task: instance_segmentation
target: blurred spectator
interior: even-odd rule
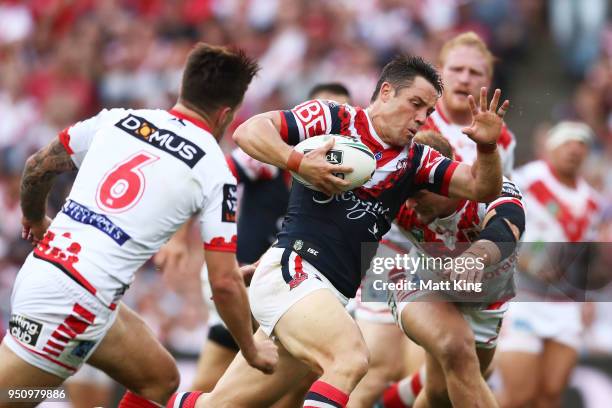
[[[569,73],[577,77],[582,77],[589,67],[597,58],[600,48],[600,35],[605,24],[609,2],[605,0],[549,0],[551,28],[553,35],[560,48],[561,55]]]

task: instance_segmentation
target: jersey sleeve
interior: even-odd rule
[[[418,165],[415,174],[415,183],[417,189],[426,189],[432,192],[443,195],[448,196],[449,189],[451,178],[459,163],[445,157],[434,149],[424,145],[416,144],[413,147],[415,156],[418,161]]]
[[[280,111],[281,119],[281,127],[280,132],[281,136],[286,143],[290,145],[295,145],[309,137],[320,135],[336,133],[340,132],[340,123],[339,112],[340,106],[331,101],[317,99],[308,101],[296,106],[290,110]]]
[[[276,166],[258,161],[245,153],[242,149],[236,147],[227,158],[227,161],[231,171],[239,183],[245,183],[270,180],[277,176],[280,170]]]
[[[520,190],[514,182],[503,176],[502,190],[499,196],[494,200],[487,204],[486,213],[490,212],[497,207],[501,205],[515,205],[523,209],[524,209],[522,194]]]
[[[95,116],[85,120],[78,122],[71,126],[61,131],[58,136],[60,141],[76,166],[79,168],[88,150],[95,135],[100,128],[105,117],[109,112],[109,110],[104,109]]]
[[[215,181],[211,180],[207,180],[209,184],[213,184],[205,195],[204,204],[200,214],[200,229],[205,250],[209,251],[236,252],[237,243],[236,222],[237,192],[236,181],[231,175],[228,169],[224,169],[225,176],[217,178]]]

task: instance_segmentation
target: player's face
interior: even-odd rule
[[[577,176],[584,161],[588,155],[589,149],[587,145],[579,141],[572,140],[564,143],[553,150],[549,154],[549,161],[551,165],[557,172],[566,176],[574,177]]]
[[[480,87],[490,87],[490,73],[486,58],[477,48],[469,46],[457,46],[448,52],[443,66],[441,74],[444,85],[444,90],[442,98],[444,105],[448,110],[455,111],[469,111],[468,99],[468,95],[472,95],[478,101]]]
[[[419,129],[425,122],[428,116],[433,112],[438,96],[437,91],[431,83],[422,77],[417,76],[411,85],[404,87],[399,87],[398,91],[391,89],[389,93],[384,100],[383,108],[384,112],[384,128],[383,132],[385,142],[391,145],[398,146],[404,146],[410,144],[412,139]]]
[[[413,207],[420,221],[425,224],[430,224],[435,218],[446,216],[454,212],[457,207],[460,200],[450,198],[424,190],[420,190],[411,197],[408,201],[408,205]]]
[[[346,95],[325,91],[322,91],[317,93],[312,96],[312,99],[319,99],[330,100],[338,103],[339,104],[350,104],[350,100],[348,96]]]

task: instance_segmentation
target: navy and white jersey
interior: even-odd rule
[[[288,210],[276,246],[283,248],[291,248],[318,269],[345,296],[353,298],[363,275],[368,268],[374,253],[362,253],[361,243],[378,242],[389,229],[400,207],[411,194],[421,189],[426,189],[447,196],[451,177],[459,163],[448,159],[429,147],[417,144],[401,147],[391,146],[382,141],[374,129],[367,109],[321,100],[312,100],[301,104],[290,110],[281,112],[281,135],[288,144],[295,145],[308,137],[326,134],[337,134],[357,138],[370,148],[377,161],[377,167],[372,178],[362,187],[330,197],[307,188],[298,183],[294,183],[290,195]]]
[[[238,183],[243,186],[242,194],[240,200],[237,224],[238,237],[237,242],[237,261],[242,264],[256,262],[273,243],[280,228],[282,220],[286,212],[289,198],[289,173],[269,164],[260,162],[244,153],[240,148],[236,148],[226,158],[229,166]]]

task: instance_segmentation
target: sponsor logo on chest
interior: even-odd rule
[[[115,124],[115,126],[134,137],[155,147],[169,154],[183,162],[192,169],[206,153],[197,145],[169,130],[158,128],[149,121],[143,118],[130,114]]]

